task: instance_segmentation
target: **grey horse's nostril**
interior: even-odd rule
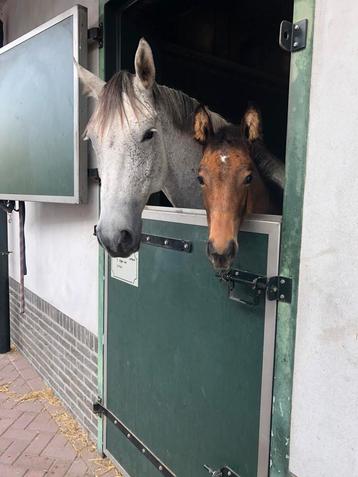
[[[133,242],[133,238],[131,233],[127,230],[122,230],[120,233],[120,244],[126,248],[130,247],[131,246]]]

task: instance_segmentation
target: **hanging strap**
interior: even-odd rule
[[[24,276],[27,275],[26,256],[25,231],[24,233],[25,221],[25,202],[21,201],[19,203],[19,237],[20,259],[20,293],[19,291],[20,297],[20,312],[22,315],[25,311],[25,295],[24,280]]]

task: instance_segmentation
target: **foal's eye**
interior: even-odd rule
[[[152,128],[148,130],[144,133],[142,140],[142,142],[149,140],[153,138],[154,134],[157,130],[154,128]]]
[[[253,178],[252,174],[249,175],[245,177],[247,178],[244,179],[244,183],[246,184],[250,184],[251,183]]]
[[[204,178],[201,176],[197,176],[197,179],[200,185],[204,185]]]

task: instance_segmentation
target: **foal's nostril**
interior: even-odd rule
[[[233,258],[235,256],[236,252],[236,245],[234,241],[232,240],[231,240],[224,254],[225,255],[229,258]]]
[[[127,230],[122,230],[120,233],[120,239],[119,243],[120,243],[122,247],[127,248],[131,247],[133,240],[132,234]]]
[[[207,244],[207,254],[210,256],[214,254],[215,253],[215,249],[211,240],[209,240]]]

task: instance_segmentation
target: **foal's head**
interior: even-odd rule
[[[253,212],[257,196],[263,191],[263,184],[255,166],[251,152],[251,143],[261,136],[261,124],[259,112],[252,108],[247,111],[240,126],[227,125],[214,133],[209,114],[204,106],[200,106],[196,113],[194,123],[194,136],[203,146],[203,156],[199,167],[198,180],[202,187],[203,201],[207,214],[209,230],[209,236],[207,251],[210,260],[216,269],[229,269],[238,250],[238,234],[240,226],[246,214]]]

